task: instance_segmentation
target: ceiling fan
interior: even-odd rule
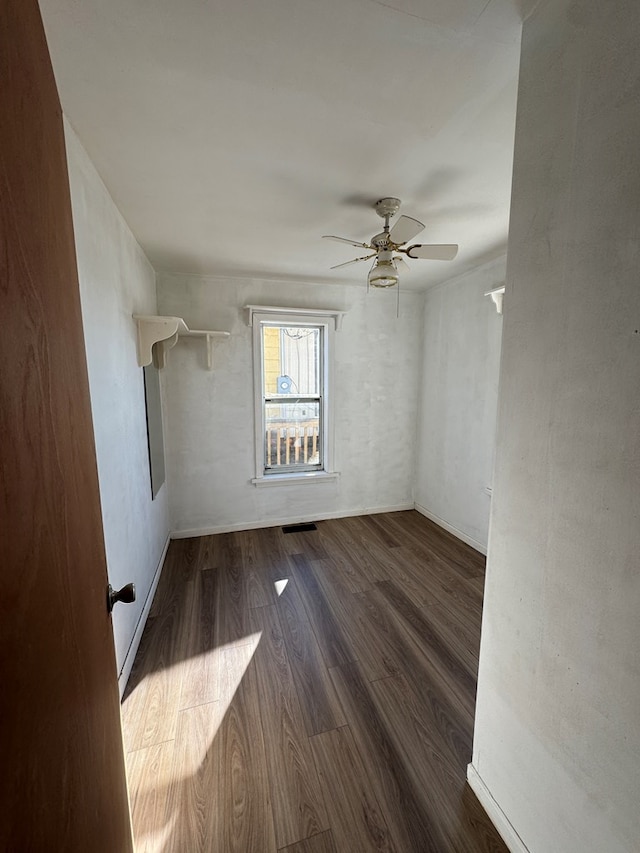
[[[370,254],[330,267],[333,269],[376,258],[366,280],[369,287],[390,287],[399,283],[399,270],[409,270],[402,254],[414,259],[453,260],[458,252],[458,244],[414,244],[406,247],[407,243],[423,230],[425,226],[417,220],[404,215],[400,216],[390,230],[389,221],[399,210],[401,202],[398,198],[386,197],[375,202],[374,208],[380,217],[385,220],[383,231],[372,237],[369,243],[361,242],[331,235],[324,235],[323,239],[329,239],[370,250]]]

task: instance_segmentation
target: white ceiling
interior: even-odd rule
[[[438,283],[506,250],[521,20],[533,0],[187,0],[39,0],[63,107],[122,213],[157,270],[312,281],[366,281],[367,263],[329,272],[329,267],[363,253],[319,238],[326,233],[364,240],[381,230],[382,223],[370,205],[385,194],[402,198],[402,212],[420,219],[427,227],[417,242],[459,242],[461,251],[454,262],[414,261],[402,284],[417,290]]]

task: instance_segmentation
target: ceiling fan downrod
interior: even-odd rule
[[[399,278],[398,271],[393,258],[393,248],[390,233],[389,219],[398,212],[401,203],[399,198],[385,197],[377,201],[374,207],[379,216],[384,219],[384,226],[383,231],[372,238],[371,243],[378,253],[367,278],[368,286],[383,288],[390,287],[398,284]]]

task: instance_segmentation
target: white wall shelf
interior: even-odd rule
[[[202,337],[206,339],[207,357],[207,368],[213,371],[213,354],[212,349],[213,341],[229,338],[230,333],[225,331],[203,330],[189,329],[183,318],[134,314],[132,319],[136,320],[138,331],[138,364],[142,367],[154,363],[158,369],[165,368],[167,352],[177,343],[179,337]]]

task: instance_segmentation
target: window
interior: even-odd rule
[[[333,330],[333,321],[323,316],[288,313],[278,314],[275,308],[273,313],[253,313],[252,318],[254,330],[254,359],[256,398],[256,482],[278,481],[326,474],[330,472],[329,375],[330,334]]]

